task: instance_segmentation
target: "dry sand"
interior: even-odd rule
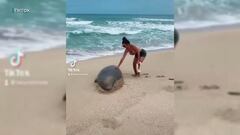
[[[0,60],[0,134],[3,135],[65,135],[66,133],[65,116],[66,118],[65,106],[65,102],[62,101],[62,98],[65,92],[65,60],[65,51],[62,47],[62,49],[54,49],[52,50],[34,53],[27,53],[24,60],[23,65],[17,70],[30,70],[31,77],[27,78],[25,77],[21,78],[17,77],[11,78],[5,76],[4,70],[7,69],[15,70],[15,68],[12,68],[6,59]],[[4,80],[6,79],[18,80],[27,81],[31,80],[36,81],[48,81],[48,85],[14,86],[4,86]]]
[[[105,66],[118,63],[120,56],[107,57],[79,62],[77,66],[81,73],[85,73],[89,75],[67,76],[67,135],[120,135],[124,134],[139,135],[173,135],[174,125],[176,135],[240,135],[240,97],[235,93],[240,91],[240,71],[239,52],[240,48],[239,43],[240,28],[227,28],[210,31],[187,32],[181,33],[180,42],[177,47],[174,56],[172,51],[163,51],[150,53],[142,66],[142,73],[148,73],[148,75],[143,75],[139,78],[132,77],[132,57],[128,57],[121,67],[122,72],[124,73],[125,85],[121,89],[111,93],[100,93],[94,84],[94,80],[98,72]],[[65,128],[65,104],[62,100],[62,97],[65,92],[65,65],[64,49],[52,49],[54,50],[36,53],[28,53],[24,60],[24,64],[19,68],[29,70],[31,74],[31,78],[22,78],[22,80],[45,80],[49,82],[49,86],[3,86],[5,78],[4,75],[4,69],[12,69],[7,60],[0,60],[0,134],[13,135],[26,135],[30,134],[39,135],[62,135],[66,133]],[[174,78],[176,75],[175,88],[177,89],[173,90],[173,82],[168,78]],[[175,110],[175,126],[173,123],[174,115]],[[234,93],[231,95],[227,94],[230,92]],[[11,78],[17,80],[20,78]]]
[[[174,111],[174,95],[172,91],[173,87],[173,81],[168,79],[173,77],[173,51],[167,50],[165,51],[149,53],[142,66],[142,74],[148,73],[148,75],[143,75],[138,78],[132,77],[131,74],[133,74],[132,64],[133,56],[128,56],[121,67],[120,67],[123,73],[125,82],[124,86],[120,89],[111,93],[102,93],[98,91],[94,82],[95,79],[99,71],[104,67],[110,65],[117,65],[121,57],[122,56],[117,56],[107,57],[84,61],[79,62],[76,68],[80,69],[80,74],[87,74],[89,75],[71,76],[67,77],[67,135],[173,135],[174,123],[173,115]]]
[[[181,33],[180,41],[175,52],[175,75],[176,73],[175,91],[176,113],[175,117],[176,125],[175,134],[178,135],[240,135],[240,96],[234,95],[229,95],[228,92],[240,92],[240,64],[239,60],[240,56],[239,50],[240,50],[239,42],[240,32],[240,28],[234,28],[229,28],[209,30],[200,31],[182,32]]]

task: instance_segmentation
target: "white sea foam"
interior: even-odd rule
[[[156,29],[166,31],[173,31],[173,25],[167,24],[162,24],[161,22],[155,23],[146,23],[135,21],[107,21],[108,24],[114,27],[124,27],[128,28],[129,26],[129,28],[144,29]]]
[[[165,22],[165,21],[169,22],[173,22],[175,20],[171,19],[167,19],[153,18],[134,18],[134,20],[139,21],[148,21],[161,22]]]
[[[0,4],[3,4],[7,2],[6,0],[0,0]]]
[[[133,30],[126,28],[121,27],[117,27],[101,26],[87,25],[87,26],[80,28],[79,28],[76,30],[75,30],[69,32],[74,34],[89,33],[100,33],[113,35],[124,34],[136,34],[141,32],[143,30],[136,30],[138,29]]]
[[[67,23],[69,21],[73,21],[78,19],[76,18],[72,18],[74,17],[70,18],[66,18]]]
[[[93,21],[67,21],[67,26],[71,26],[69,27],[74,26],[79,26],[91,24]]]
[[[66,62],[68,63],[74,60],[80,61],[85,60],[91,59],[94,58],[102,57],[106,56],[110,56],[121,53],[124,51],[122,50],[108,51],[104,51],[96,53],[91,52],[93,53],[91,53],[83,51],[77,50],[67,50],[67,60]]]
[[[199,20],[194,20],[182,21],[176,22],[176,28],[181,29],[194,29],[207,27],[218,26],[231,25],[235,24],[239,24],[240,22],[240,16],[239,18],[235,16],[225,15],[219,15],[214,17],[210,20],[211,19]]]
[[[69,63],[74,60],[80,61],[85,60],[101,57],[108,56],[110,56],[123,53],[124,50],[118,50],[108,51],[96,52],[98,53],[90,52],[92,53],[88,52],[79,50],[73,50],[69,49],[66,54],[67,56],[67,61],[65,62]],[[165,45],[157,46],[152,46],[145,48],[144,49],[148,51],[160,50],[171,49],[173,48],[173,44],[163,44]]]
[[[2,58],[7,57],[12,54],[18,49],[20,49],[25,52],[39,51],[65,45],[65,36],[64,32],[55,32],[49,31],[45,32],[40,30],[28,30],[20,28],[16,28],[13,27],[9,28],[0,28],[0,53],[1,51],[0,58]]]
[[[80,27],[84,25],[88,25],[92,23],[93,23],[93,21],[83,20],[77,19],[79,18],[66,18],[66,23],[67,27]]]
[[[177,28],[184,29],[192,29],[208,27],[217,26],[228,25],[239,24],[240,22],[240,1],[238,0],[186,0],[175,0],[175,6],[176,4],[175,13],[175,20]]]
[[[85,21],[85,23],[79,22],[74,22],[77,24],[81,24],[76,27],[76,30],[70,31],[69,32],[74,34],[89,33],[102,33],[114,35],[123,34],[129,34],[129,35],[141,33],[142,31],[147,30],[156,29],[164,31],[173,31],[173,25],[168,24],[154,23],[146,23],[131,21],[107,21],[107,25],[103,26],[98,26],[90,24],[93,22],[89,21]],[[71,26],[73,24],[72,22]]]
[[[123,52],[123,49],[119,46],[121,43],[121,35],[127,36],[132,41],[138,44],[142,44],[146,50],[151,50],[166,49],[173,48],[171,33],[174,30],[173,19],[168,19],[170,20],[165,19],[143,18],[130,18],[129,20],[123,19],[118,20],[109,18],[105,19],[90,19],[83,20],[83,18],[69,19],[67,23],[68,29],[67,34],[69,45],[67,52],[66,51],[67,57],[67,62],[74,60],[85,60],[94,58],[99,57],[115,55]],[[72,25],[68,25],[73,22],[90,21],[90,20],[94,22],[84,24]],[[79,35],[85,35],[83,37]]]

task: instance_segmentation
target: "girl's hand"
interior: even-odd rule
[[[139,59],[138,58],[137,64],[141,64],[141,60]]]

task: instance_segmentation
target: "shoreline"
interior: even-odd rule
[[[37,50],[33,51],[27,51],[23,53],[28,55],[29,53],[30,55],[33,54],[44,53],[45,52],[57,50],[65,49],[66,48],[65,45],[61,45],[54,47],[50,48]],[[10,58],[8,57],[10,56],[6,56],[4,57],[0,57],[0,61],[3,60]]]
[[[62,46],[60,46],[52,48],[41,50],[37,51],[33,51],[23,52],[27,55],[36,54],[47,52],[54,52],[55,50],[58,51],[64,49],[65,51],[64,55],[66,55],[65,58],[66,56],[66,64],[70,64],[67,62],[67,59],[66,48],[63,44]],[[119,56],[123,53],[115,53],[117,54],[102,56],[97,57],[81,60],[77,60],[80,61],[86,61],[94,59],[104,58],[116,56]],[[155,52],[159,52],[171,50],[175,49],[173,48],[163,48],[163,49],[147,50],[147,49],[145,50],[149,52],[150,53]],[[2,58],[0,58],[0,61],[8,59],[9,56]]]
[[[212,26],[200,28],[181,29],[179,29],[175,28],[180,32],[178,33],[188,33],[205,32],[215,32],[224,30],[228,30],[233,29],[240,28],[240,23],[236,23],[238,24],[224,25],[222,25]],[[67,46],[62,45],[60,46],[59,46],[51,48],[40,50],[33,51],[29,51],[25,52],[26,54],[39,53],[47,51],[54,51],[56,48],[56,50],[60,49],[64,49],[67,50],[66,47]],[[115,53],[117,54],[103,56],[99,56],[92,58],[90,58],[82,60],[77,60],[80,61],[85,61],[93,59],[97,59],[99,58],[115,56],[115,55],[117,56],[123,54],[121,53]],[[163,48],[164,49],[159,49],[149,50],[145,49],[149,52],[155,52],[168,50],[175,49],[174,48],[170,48],[170,47],[165,49]],[[3,60],[8,58],[10,56],[8,56],[0,58],[0,60]],[[66,63],[68,63],[67,60],[67,55],[65,52],[66,58]],[[180,41],[181,39],[181,34],[180,36]]]
[[[120,56],[124,53],[122,52],[123,53],[118,53],[111,55],[101,56],[87,59],[83,60],[78,60],[76,61],[81,62],[91,60],[99,59],[112,57],[119,56]],[[149,53],[162,52],[166,51],[170,51],[174,49],[175,48],[165,48],[167,49],[162,49],[150,50],[146,50],[148,54]],[[66,64],[70,64],[69,63],[67,60],[67,54],[66,56]]]
[[[194,28],[178,29],[176,26],[175,28],[180,32],[186,33],[191,32],[195,33],[196,32],[211,32],[215,31],[231,29],[240,28],[240,21],[239,23],[222,25],[209,26],[198,28]]]

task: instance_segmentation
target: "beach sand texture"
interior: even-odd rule
[[[23,78],[15,77],[10,79],[17,80],[29,80],[48,81],[48,85],[38,86],[4,86],[4,80],[6,79],[4,71],[5,69],[9,69],[16,70],[10,66],[7,59],[0,60],[0,124],[0,134],[5,135],[66,135],[66,129],[65,120],[66,114],[65,107],[66,109],[65,103],[62,99],[65,92],[65,69],[65,62],[64,49],[62,48],[60,49],[54,49],[42,52],[27,53],[24,59],[23,65],[17,69],[20,70],[26,70],[30,71],[31,77],[27,78]]]
[[[67,135],[96,135],[100,134],[109,135],[134,134],[143,135],[173,135],[175,130],[175,135],[239,135],[240,131],[240,104],[239,100],[240,84],[240,63],[238,62],[240,45],[238,45],[240,30],[239,28],[227,28],[210,31],[199,31],[181,32],[180,41],[175,51],[169,50],[158,52],[149,53],[142,67],[142,76],[139,78],[132,77],[132,57],[128,57],[121,67],[125,81],[124,87],[111,93],[102,93],[97,90],[94,80],[100,70],[107,65],[117,64],[121,56],[105,57],[79,62],[77,66],[82,73],[87,73],[87,76],[68,76],[66,85],[67,89],[67,114],[65,114],[65,104],[62,100],[65,90],[64,78],[65,74],[63,70],[65,67],[63,53],[64,49],[57,49],[36,53],[28,53],[20,69],[27,69],[31,71],[32,79],[49,81],[49,85],[40,87],[6,87],[0,84],[0,133],[9,135],[36,134],[44,134],[48,135],[56,134],[60,135],[66,133],[65,126],[67,126]],[[10,68],[7,60],[0,60],[0,83],[4,84],[4,68]],[[175,89],[173,89],[173,78],[175,78]],[[55,67],[62,64],[63,68]],[[67,117],[67,123],[65,124],[65,117]]]
[[[240,101],[239,97],[240,87],[240,71],[239,52],[240,48],[239,43],[240,28],[225,28],[223,29],[218,29],[198,31],[182,32],[180,40],[175,52],[175,72],[176,76],[175,87],[175,107],[176,112],[175,119],[176,125],[175,134],[178,135],[240,135]]]
[[[169,51],[154,52],[149,54],[142,65],[142,76],[138,78],[133,77],[131,74],[133,74],[132,63],[133,57],[128,56],[121,67],[120,67],[123,73],[125,83],[123,87],[120,89],[110,93],[102,93],[98,90],[94,81],[99,71],[104,67],[110,65],[117,65],[121,57],[117,56],[106,57],[84,61],[80,61],[77,66],[80,70],[82,74],[87,74],[89,75],[75,76],[71,76],[67,78],[67,135],[120,135],[124,134],[139,135],[173,135],[173,131],[174,95],[172,91],[173,87],[173,80],[168,79],[173,77],[173,51],[167,50]]]

